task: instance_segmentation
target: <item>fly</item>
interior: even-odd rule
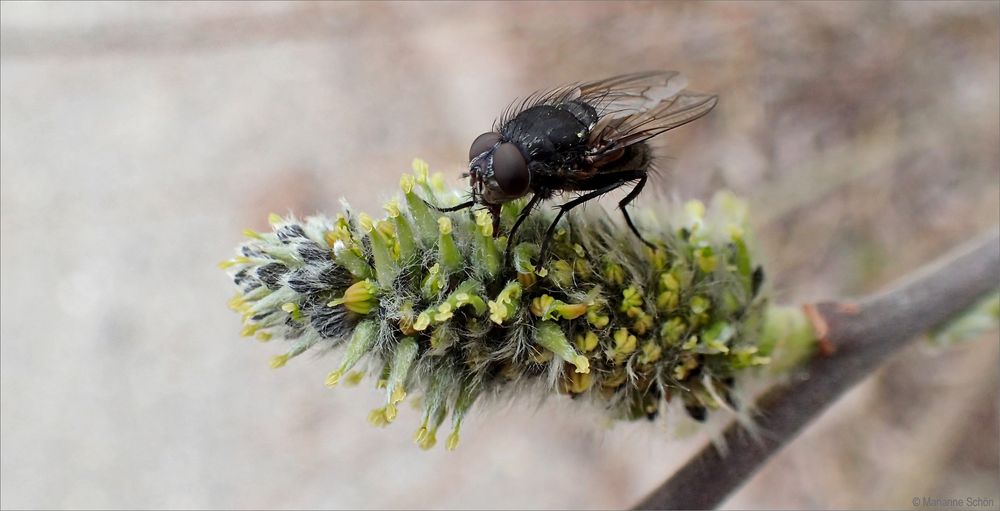
[[[558,206],[558,213],[546,231],[539,254],[539,262],[544,262],[549,241],[562,217],[575,207],[622,187],[632,187],[618,205],[630,230],[646,245],[656,248],[640,234],[626,208],[641,192],[647,181],[653,160],[652,150],[647,143],[653,137],[702,117],[715,107],[718,97],[686,90],[686,79],[676,71],[655,71],[628,74],[591,82],[573,84],[534,94],[517,106],[512,105],[494,125],[494,130],[477,137],[469,149],[469,171],[462,176],[470,179],[471,200],[439,211],[456,211],[479,205],[484,206],[492,216],[494,237],[500,234],[500,213],[502,204],[531,194],[531,198],[509,231],[506,255],[508,263],[517,230],[539,202],[562,192],[577,193],[576,197]]]

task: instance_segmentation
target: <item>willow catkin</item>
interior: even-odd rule
[[[462,420],[480,396],[517,394],[533,387],[584,398],[617,419],[654,418],[668,402],[680,401],[691,416],[702,421],[708,412],[726,405],[737,375],[749,368],[768,364],[771,345],[763,336],[765,301],[759,292],[764,274],[749,245],[744,204],[729,194],[718,193],[707,208],[696,200],[639,224],[644,236],[659,248],[651,250],[601,208],[572,211],[556,230],[545,267],[533,266],[544,232],[554,215],[545,207],[533,213],[522,225],[510,265],[504,265],[505,237],[494,238],[490,218],[484,211],[436,212],[423,201],[445,206],[457,203],[461,192],[445,189],[439,176],[429,177],[425,163],[415,161],[415,175],[403,175],[401,196],[385,205],[386,217],[379,219],[347,209],[333,218],[318,216],[301,219],[271,215],[272,232],[249,232],[236,257],[223,263],[239,291],[229,304],[243,315],[243,335],[288,342],[288,351],[271,359],[274,368],[309,350],[338,348],[339,362],[326,380],[329,386],[364,375],[355,368],[368,366],[385,392],[385,403],[371,412],[368,419],[377,426],[392,423],[401,402],[414,393],[422,394],[423,418],[414,439],[423,448],[434,446],[441,424],[450,416],[453,428],[446,447],[455,448]],[[504,205],[502,225],[511,225],[525,202],[515,201]]]

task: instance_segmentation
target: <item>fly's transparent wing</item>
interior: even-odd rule
[[[719,97],[684,90],[663,101],[651,109],[627,116],[612,118],[602,118],[592,133],[591,141],[599,146],[608,145],[618,148],[645,141],[662,133],[693,121],[705,115],[716,106]]]
[[[535,93],[520,101],[516,101],[507,108],[495,125],[496,130],[522,111],[533,106],[545,104],[556,105],[570,101],[580,101],[594,108],[598,115],[598,121],[592,126],[590,143],[595,152],[609,151],[646,140],[668,130],[690,122],[708,113],[716,104],[717,96],[701,94],[686,90],[687,81],[684,76],[675,71],[648,71],[621,75],[589,82],[569,84],[552,89]]]
[[[640,142],[697,119],[706,114],[716,105],[718,97],[686,90],[687,80],[676,71],[655,71],[624,75],[582,85],[578,99],[591,105],[598,111],[599,119],[591,131],[591,142],[594,147],[606,150],[612,150]]]
[[[640,114],[654,108],[664,101],[676,95],[686,87],[688,81],[677,71],[650,71],[617,76],[580,85],[578,89],[578,97],[571,98],[580,100],[595,108],[600,118],[610,120]]]
[[[589,82],[574,82],[550,89],[538,91],[522,99],[518,99],[511,103],[502,113],[494,128],[498,128],[523,111],[536,105],[550,105],[555,106],[569,101],[578,100],[585,102],[596,109],[599,117],[607,116],[615,118],[636,114],[649,109],[684,88],[686,81],[680,74],[674,71],[648,71],[621,75]]]

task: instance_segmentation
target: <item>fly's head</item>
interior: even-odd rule
[[[531,175],[525,158],[519,149],[512,143],[503,140],[498,133],[490,132],[478,136],[470,147],[469,158],[469,176],[474,200],[498,211],[501,204],[524,196],[530,189]]]

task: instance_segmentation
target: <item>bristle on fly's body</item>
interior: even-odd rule
[[[558,226],[545,267],[534,266],[545,229],[554,216],[550,208],[539,208],[523,222],[510,266],[504,266],[505,237],[494,238],[489,215],[471,210],[439,214],[423,202],[451,206],[460,197],[418,160],[401,182],[402,196],[386,205],[387,216],[381,220],[348,209],[334,218],[318,216],[301,219],[270,216],[272,232],[249,232],[236,257],[223,263],[238,289],[229,306],[243,315],[243,335],[287,341],[288,350],[271,361],[276,368],[308,350],[343,346],[341,360],[326,379],[329,386],[355,377],[351,371],[363,361],[376,369],[377,385],[385,390],[385,402],[370,413],[369,421],[380,426],[393,422],[405,398],[422,393],[423,415],[414,440],[424,449],[435,445],[439,428],[449,416],[452,430],[445,442],[448,449],[457,446],[459,425],[479,396],[505,394],[530,379],[553,392],[585,398],[617,419],[654,418],[667,402],[677,401],[697,420],[727,403],[736,376],[746,369],[768,364],[772,344],[763,342],[765,301],[759,292],[763,273],[749,246],[745,205],[730,194],[718,193],[707,208],[694,200],[659,219],[642,222],[639,229],[658,247],[652,251],[601,208],[575,211]],[[522,200],[504,204],[504,226],[525,206]]]

